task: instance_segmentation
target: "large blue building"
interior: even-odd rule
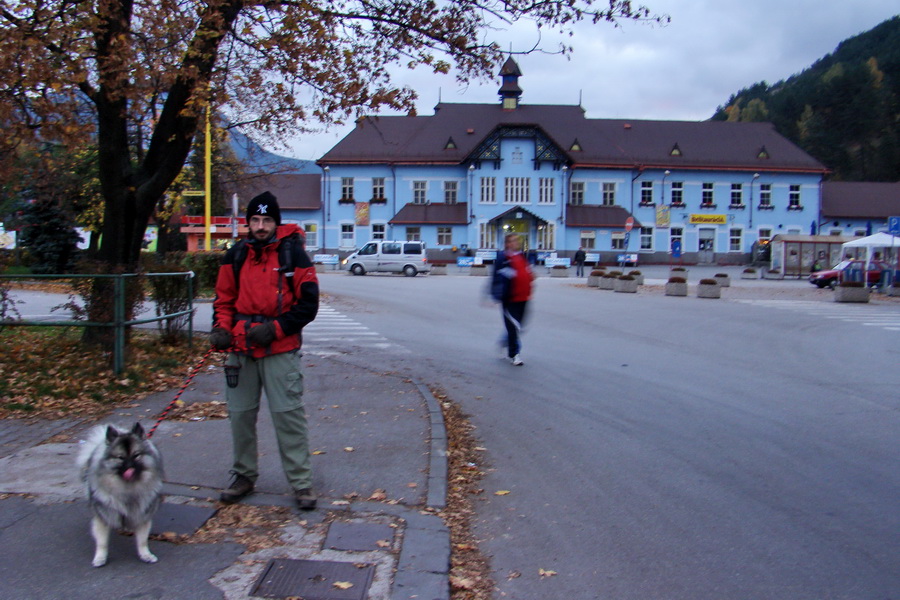
[[[808,234],[819,218],[821,181],[827,169],[774,130],[769,123],[689,122],[587,118],[581,106],[522,104],[518,65],[510,58],[501,69],[500,101],[497,105],[438,103],[432,116],[363,117],[353,131],[316,162],[322,169],[322,213],[305,225],[322,252],[346,252],[373,238],[424,240],[435,258],[450,258],[461,249],[488,250],[500,248],[504,231],[522,232],[529,248],[570,256],[579,246],[599,255],[601,261],[614,263],[617,253],[639,253],[642,262],[664,262],[676,247],[686,262],[746,263],[756,243],[780,233]]]

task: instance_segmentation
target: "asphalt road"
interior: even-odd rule
[[[635,295],[593,290],[568,279],[539,279],[523,352],[525,367],[513,367],[499,359],[496,345],[501,329],[499,310],[483,298],[486,279],[473,277],[328,276],[321,281],[333,307],[383,336],[403,352],[371,351],[371,359],[441,387],[470,414],[486,452],[485,492],[477,501],[477,535],[491,560],[500,598],[569,600],[876,599],[900,598],[900,370],[900,305],[838,305],[820,291],[809,300],[806,282],[761,282],[750,299],[736,300],[738,290],[725,290],[724,299],[673,298],[645,291]]]
[[[635,296],[591,289],[573,279],[539,279],[523,348],[524,367],[513,367],[499,358],[497,342],[501,332],[499,309],[483,297],[488,280],[477,277],[352,276],[328,273],[320,277],[327,307],[305,335],[307,351],[352,353],[376,367],[407,374],[422,383],[442,387],[471,417],[485,454],[484,493],[476,499],[476,534],[493,567],[498,597],[525,600],[900,599],[900,303],[843,305],[803,281],[749,282],[754,289],[726,289],[722,299],[673,298],[647,287]],[[197,319],[198,329],[209,323],[206,304]]]

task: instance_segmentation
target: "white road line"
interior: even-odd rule
[[[742,303],[806,313],[816,317],[860,324],[864,326],[879,327],[889,331],[900,331],[900,311],[886,310],[882,307],[876,307],[869,305],[834,305],[808,301],[774,300],[763,300],[746,299],[737,301]]]

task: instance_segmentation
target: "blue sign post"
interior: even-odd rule
[[[895,236],[900,236],[900,216],[889,216],[888,219],[888,232]]]

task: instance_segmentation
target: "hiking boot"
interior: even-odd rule
[[[221,492],[220,499],[223,503],[232,504],[237,502],[254,491],[254,483],[248,478],[240,474],[233,472],[234,476],[233,481],[229,487]]]
[[[317,498],[312,489],[310,488],[302,488],[304,489],[296,490],[294,494],[298,507],[303,510],[312,510],[316,508]]]

